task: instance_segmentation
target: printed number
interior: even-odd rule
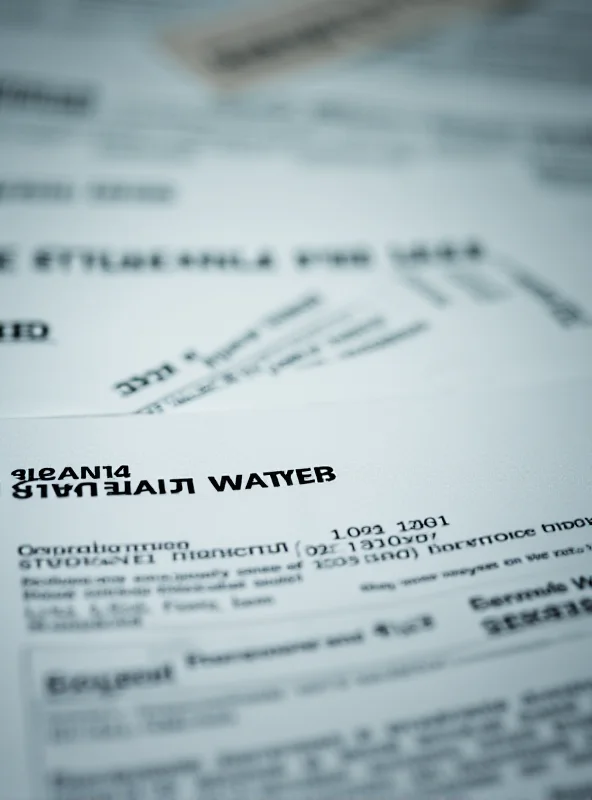
[[[383,534],[384,532],[382,526],[377,524],[378,525],[368,525],[360,527],[349,527],[345,533],[340,533],[338,529],[333,529],[331,532],[333,536],[333,540],[341,540],[349,538],[357,538],[361,536],[376,534]]]
[[[421,530],[425,528],[434,528],[440,526],[444,527],[450,524],[443,515],[436,517],[428,517],[422,520],[421,519],[417,519],[405,521],[398,521],[397,524],[402,532],[406,532],[412,530]]]
[[[340,557],[319,559],[315,559],[313,562],[317,569],[329,568],[347,566],[351,566],[359,564],[359,559],[354,556],[350,556],[346,557]]]

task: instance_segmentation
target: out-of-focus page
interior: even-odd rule
[[[3,623],[2,698],[3,791],[14,800],[71,800],[169,797],[175,800],[233,798],[443,798],[552,800],[592,789],[588,742],[591,582],[589,485],[591,383],[539,383],[518,391],[442,393],[435,410],[432,396],[367,406],[347,405],[288,413],[13,421],[0,423]]]
[[[426,86],[435,79],[445,86],[470,82],[504,85],[508,88],[529,86],[580,90],[590,84],[590,54],[586,34],[590,11],[586,0],[537,0],[527,3],[508,3],[505,10],[491,14],[466,14],[464,24],[454,17],[454,25],[444,25],[404,47],[386,48],[382,53],[349,60],[351,67],[346,75],[341,61],[313,73],[315,83],[327,79],[332,85],[351,86],[352,77],[356,83],[374,86],[376,91],[392,91],[413,83]],[[168,75],[169,82],[182,80],[182,75],[190,75],[195,82],[205,83],[180,66],[167,52],[163,42],[168,32],[192,29],[204,33],[218,25],[245,18],[251,8],[257,16],[265,7],[265,3],[226,1],[187,2],[183,0],[139,2],[116,0],[108,4],[82,0],[24,0],[18,3],[4,0],[0,5],[0,22],[16,44],[37,43],[44,37],[60,36],[65,40],[77,38],[83,44],[101,43],[133,64],[143,51],[144,62],[154,61],[154,74]],[[117,75],[108,59],[97,57],[93,62],[107,74]],[[277,12],[279,3],[267,3],[271,13]],[[306,83],[296,72],[293,80],[304,87]]]
[[[539,191],[560,194],[567,191],[589,199],[592,171],[589,140],[592,123],[592,106],[582,99],[570,104],[546,101],[540,107],[530,108],[528,100],[509,110],[483,107],[482,98],[467,102],[446,103],[441,92],[428,103],[413,97],[396,102],[387,97],[315,91],[309,96],[289,92],[200,98],[195,92],[168,91],[125,79],[112,87],[101,83],[73,81],[56,75],[51,79],[51,67],[44,71],[44,81],[14,76],[4,79],[0,107],[0,137],[5,155],[15,169],[20,159],[23,168],[40,153],[53,162],[75,145],[104,167],[117,171],[126,160],[155,172],[166,166],[174,174],[181,168],[198,172],[211,158],[226,159],[231,163],[253,164],[262,159],[326,170],[365,166],[380,168],[399,175],[417,164],[445,162],[463,167],[510,161],[525,171]]]
[[[49,149],[76,141],[103,159],[179,163],[192,170],[211,154],[250,161],[255,157],[287,159],[317,165],[371,164],[394,170],[423,160],[469,161],[508,157],[525,167],[540,190],[589,193],[592,177],[589,142],[592,111],[589,88],[591,74],[587,30],[589,10],[586,0],[561,0],[520,4],[504,13],[473,17],[398,48],[275,79],[237,94],[219,92],[179,63],[160,41],[166,30],[207,27],[209,20],[244,14],[249,4],[98,3],[80,2],[22,5],[18,15],[12,3],[4,6],[0,53],[0,137],[5,146],[24,143]]]

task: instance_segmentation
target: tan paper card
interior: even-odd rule
[[[425,32],[437,26],[459,12],[492,10],[509,4],[509,0],[298,0],[278,6],[269,4],[240,15],[230,15],[217,24],[195,28],[187,27],[164,36],[167,46],[183,63],[222,88],[234,89],[283,71],[356,51],[383,41],[392,42]]]

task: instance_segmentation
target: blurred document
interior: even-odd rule
[[[439,5],[481,9],[506,6],[506,13],[468,14],[403,47],[392,47],[365,58],[345,60],[330,69],[314,71],[311,81],[296,79],[306,89],[325,77],[353,90],[358,82],[382,92],[403,89],[406,82],[426,87],[434,80],[443,85],[490,82],[508,86],[585,89],[592,79],[589,43],[590,7],[587,0],[533,0],[529,2],[495,2],[491,0],[455,0],[454,4],[445,0],[423,0],[414,4],[418,15]],[[163,85],[207,85],[170,56],[164,39],[172,32],[182,30],[206,31],[220,27],[236,27],[250,16],[253,21],[268,15],[289,17],[292,0],[262,3],[233,0],[152,0],[148,3],[113,0],[107,4],[80,0],[20,0],[1,0],[0,5],[0,25],[6,33],[8,49],[2,57],[13,60],[14,67],[30,62],[34,55],[43,60],[52,38],[60,37],[65,48],[54,66],[67,67],[68,45],[86,54],[71,74],[87,75],[92,68],[119,81],[127,74],[119,67],[150,69],[145,78]],[[410,2],[361,2],[350,0],[349,7],[366,9],[368,22],[375,22],[379,14],[392,14],[411,7]],[[317,45],[332,51],[335,47],[326,27],[317,30]],[[284,37],[283,44],[307,44],[297,38]],[[268,61],[278,54],[277,50],[267,49]],[[313,10],[322,4],[310,3]]]
[[[363,50],[384,41],[392,43],[419,35],[448,22],[461,12],[486,10],[510,4],[500,0],[292,0],[277,6],[257,7],[233,17],[225,16],[220,24],[207,27],[202,24],[192,31],[187,26],[166,36],[166,40],[172,52],[191,68],[222,87],[235,88],[279,71],[301,67],[317,61]]]
[[[558,798],[592,791],[589,742],[585,732],[589,716],[592,594],[589,491],[592,383],[539,383],[523,390],[442,393],[437,404],[428,396],[366,406],[351,404],[292,413],[0,421],[0,515],[2,531],[3,650],[1,692],[5,724],[0,735],[3,792],[13,800],[153,800],[227,800],[325,800],[348,797],[375,800]]]
[[[328,170],[374,167],[390,171],[393,181],[418,164],[451,164],[463,169],[510,162],[521,167],[541,192],[571,192],[589,200],[592,183],[592,154],[589,143],[592,126],[592,105],[582,101],[574,105],[546,103],[544,108],[531,108],[528,103],[512,110],[481,107],[479,103],[446,104],[440,94],[427,104],[409,99],[393,102],[391,98],[336,94],[329,90],[302,97],[289,92],[248,97],[237,96],[200,98],[193,93],[148,89],[145,82],[125,81],[112,86],[57,80],[50,85],[47,70],[44,83],[14,76],[4,81],[4,99],[0,104],[0,139],[3,143],[4,163],[26,175],[36,161],[69,163],[73,144],[97,170],[116,172],[129,165],[160,173],[169,170],[169,180],[146,186],[136,202],[164,204],[172,199],[170,180],[182,169],[198,174],[213,158],[237,165],[264,162],[295,163],[305,169]],[[99,189],[88,195],[87,202],[106,202]],[[2,202],[11,200],[10,183],[3,191]]]
[[[410,306],[405,313],[389,313],[384,304],[386,291],[360,314],[347,316],[337,324],[300,339],[256,362],[247,377],[233,370],[230,363],[224,372],[197,377],[171,392],[164,387],[159,397],[137,410],[150,413],[172,410],[195,411],[222,408],[275,407],[358,399],[363,401],[430,389],[437,393],[444,387],[498,386],[543,379],[590,375],[592,360],[592,306],[568,298],[561,290],[532,274],[524,273],[498,297],[456,303],[438,311],[426,303],[423,308]],[[393,298],[405,287],[393,284]],[[232,391],[219,394],[231,384]]]
[[[283,353],[325,333],[353,324],[359,315],[377,313],[371,304],[367,307],[345,292],[338,292],[339,302],[317,286],[306,290],[301,286],[255,282],[248,287],[248,303],[241,287],[197,287],[187,280],[163,286],[153,285],[138,291],[134,285],[102,286],[84,289],[66,286],[43,297],[43,293],[15,292],[0,299],[0,363],[3,376],[0,397],[0,413],[4,416],[37,416],[79,414],[132,413],[158,401],[158,409],[175,408],[209,391],[229,388],[260,373],[262,363],[283,361]],[[410,293],[398,297],[388,310],[388,317],[397,319],[399,325],[408,325],[424,311]]]
[[[27,174],[5,165],[7,191],[0,205],[4,239],[0,243],[0,365],[3,373],[0,412],[7,416],[78,414],[200,409],[200,403],[251,405],[383,395],[449,381],[471,384],[487,374],[503,382],[507,374],[588,375],[592,364],[592,294],[586,237],[576,223],[579,200],[568,215],[565,203],[542,199],[511,169],[416,168],[394,183],[389,176],[369,170],[314,174],[297,168],[257,164],[250,169],[210,163],[195,182],[178,172],[165,177],[129,167],[97,171],[73,149],[70,167],[64,162],[31,163]]]
[[[147,278],[137,286],[130,278],[116,284],[52,283],[31,293],[31,280],[0,300],[0,362],[3,374],[0,410],[4,416],[19,416],[178,411],[227,406],[251,407],[394,395],[448,383],[470,385],[484,379],[503,384],[515,374],[549,377],[590,374],[592,346],[592,286],[577,275],[567,275],[563,281],[551,280],[536,270],[514,265],[506,269],[481,250],[479,243],[468,243],[396,254],[404,265],[389,277],[370,277],[355,289],[350,280],[340,286],[336,279],[301,280],[255,276],[249,282],[222,283],[219,279]]]
[[[506,13],[463,16],[457,24],[405,47],[393,47],[363,58],[336,61],[335,65],[282,76],[240,93],[220,93],[172,56],[163,42],[168,31],[206,30],[218,20],[229,25],[249,12],[250,5],[172,2],[63,2],[18,4],[0,0],[0,137],[5,148],[10,143],[43,149],[52,159],[57,143],[69,148],[75,142],[115,168],[123,159],[156,167],[165,163],[196,169],[212,154],[233,160],[280,159],[324,167],[367,164],[397,170],[419,161],[462,161],[468,164],[506,156],[526,168],[539,188],[589,193],[592,177],[590,148],[592,64],[589,43],[592,18],[587,0],[548,0],[519,4]],[[280,15],[287,4],[276,2],[269,6]],[[376,2],[368,5],[379,9],[393,4]]]

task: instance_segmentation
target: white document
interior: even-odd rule
[[[370,293],[380,274],[386,280],[387,266],[382,253],[374,253],[375,236],[390,229],[392,188],[384,177],[362,172],[352,188],[350,176],[319,176],[311,186],[308,173],[268,166],[239,170],[232,165],[202,169],[191,181],[159,172],[155,176],[129,166],[107,171],[96,162],[77,161],[75,151],[68,160],[28,162],[26,174],[20,165],[4,161],[7,183],[21,187],[1,204],[0,281],[0,362],[3,376],[0,409],[5,416],[129,412],[157,398],[165,382],[168,391],[226,365],[230,358],[243,360],[252,353],[271,356],[298,335],[325,325],[348,314],[349,307]],[[404,323],[426,304],[403,289],[388,310]],[[176,189],[165,203],[148,202],[145,195],[172,184]],[[96,187],[103,187],[102,201],[96,202]],[[329,209],[340,201],[339,216]],[[367,194],[375,194],[369,210]],[[342,224],[350,227],[344,240]]]
[[[3,792],[13,800],[216,799],[400,799],[548,800],[591,793],[589,738],[592,589],[589,504],[592,383],[541,383],[519,391],[441,394],[436,409],[431,396],[369,406],[349,405],[289,413],[5,421],[0,424],[3,625],[1,762]]]
[[[461,310],[456,304],[442,310],[422,327],[412,326],[401,328],[373,325],[354,331],[355,338],[333,336],[307,343],[307,349],[294,347],[283,353],[278,367],[224,395],[212,393],[193,398],[200,403],[189,403],[181,409],[187,411],[216,408],[295,408],[307,403],[336,402],[348,399],[361,401],[416,392],[419,387],[439,392],[442,388],[527,384],[533,380],[589,375],[592,362],[592,318],[589,304],[583,305],[577,292],[567,295],[557,288],[559,283],[543,280],[534,272],[520,268],[509,282],[485,280],[485,287],[503,286],[504,292],[498,298],[472,302]],[[471,276],[471,289],[481,282],[478,268]],[[445,271],[438,276],[440,287],[452,277]],[[143,410],[164,411],[163,407],[157,404]],[[468,288],[461,284],[456,291],[463,296]]]
[[[587,268],[587,238],[579,226],[580,205],[541,199],[512,168],[459,169],[448,166],[414,168],[398,181],[372,170],[313,173],[296,167],[256,164],[250,168],[208,164],[192,179],[121,167],[115,173],[73,152],[69,162],[30,163],[30,183],[5,162],[6,181],[22,188],[0,206],[3,236],[0,246],[0,362],[3,378],[0,407],[3,416],[123,413],[142,410],[198,409],[197,399],[218,405],[220,387],[230,404],[268,404],[276,394],[258,381],[248,399],[235,390],[259,375],[281,376],[310,364],[348,361],[339,380],[327,377],[328,396],[318,369],[304,379],[301,394],[288,390],[289,399],[336,399],[360,392],[367,397],[427,385],[437,376],[476,380],[483,367],[501,379],[504,373],[587,374],[590,368],[592,286]],[[142,201],[149,187],[175,186],[167,203]],[[94,203],[92,187],[102,186],[107,199]]]
[[[377,313],[378,303],[363,303],[346,291],[330,292],[290,281],[276,283],[255,277],[247,295],[241,287],[199,286],[187,279],[141,287],[125,282],[116,286],[78,287],[68,285],[48,294],[14,291],[0,300],[0,362],[3,376],[0,397],[0,413],[7,417],[81,414],[132,413],[151,406],[157,401],[160,410],[170,409],[210,391],[228,388],[261,372],[260,364],[282,362],[284,351],[300,346],[312,337],[354,325],[362,313],[365,318]],[[425,305],[403,290],[385,316],[406,327],[426,314]]]
[[[419,387],[437,390],[447,386],[501,385],[543,378],[590,375],[592,360],[592,285],[588,274],[574,268],[561,276],[559,268],[543,256],[546,270],[489,250],[481,242],[470,239],[453,243],[434,239],[415,246],[389,248],[392,277],[364,301],[343,306],[344,315],[332,315],[329,323],[258,359],[247,374],[238,374],[230,364],[221,376],[207,375],[174,389],[138,410],[149,412],[227,408],[298,406],[304,403],[385,397],[416,391]],[[227,388],[231,380],[232,392],[218,392]],[[568,246],[574,256],[579,248]]]

